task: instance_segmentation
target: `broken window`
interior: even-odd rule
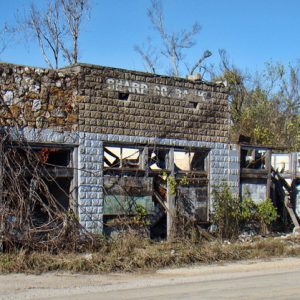
[[[174,149],[174,163],[175,175],[178,184],[177,189],[177,202],[184,216],[190,218],[192,215],[197,223],[207,222],[209,216],[208,211],[209,205],[208,182],[208,177],[207,168],[209,149]]]
[[[178,171],[188,172],[205,171],[206,167],[206,159],[208,155],[208,151],[206,150],[197,150],[193,151],[187,150],[175,150],[174,153],[174,162],[175,172]]]
[[[169,149],[153,148],[151,149],[149,149],[149,156],[148,160],[150,162],[148,163],[150,170],[155,171],[165,170],[168,169],[168,157]]]
[[[114,230],[118,230],[119,223],[129,222],[134,222],[134,217],[141,208],[145,211],[147,215],[153,214],[154,208],[154,203],[152,198],[153,190],[153,178],[145,177],[145,166],[147,162],[147,155],[148,151],[147,147],[124,145],[104,145],[104,179],[103,183],[104,197],[103,213],[104,217],[104,231],[110,233]]]
[[[142,207],[149,218],[151,226],[152,234],[163,237],[167,227],[166,222],[168,191],[168,178],[172,178],[176,181],[176,185],[178,189],[186,189],[186,193],[191,201],[183,201],[188,198],[181,196],[177,189],[174,195],[180,198],[183,205],[193,205],[192,214],[197,215],[198,222],[206,222],[208,217],[207,211],[208,205],[208,177],[207,170],[209,149],[200,148],[194,149],[174,148],[162,146],[119,145],[109,144],[104,146],[104,179],[103,183],[104,197],[103,213],[104,215],[104,230],[107,232],[112,232],[114,226],[117,226],[119,220],[132,220],[138,209]],[[158,226],[164,229],[158,231]]]
[[[105,146],[104,149],[104,167],[107,168],[112,168],[116,169],[120,168],[129,169],[141,169],[142,167],[141,156],[142,158],[142,149],[138,148],[134,148],[126,146]]]
[[[27,214],[28,222],[37,226],[48,224],[55,222],[57,215],[64,211],[68,211],[71,206],[73,180],[73,165],[72,154],[73,148],[67,148],[58,146],[32,145],[21,145],[12,143],[5,146],[4,157],[4,162],[3,191],[2,196],[5,203],[7,203],[12,215],[20,213],[20,210],[28,210]],[[27,204],[22,207],[22,203]]]
[[[271,163],[272,167],[277,171],[280,173],[289,172],[290,170],[290,155],[288,154],[272,154]]]
[[[153,178],[135,177],[131,176],[127,177],[105,176],[104,179],[105,196],[104,197],[104,215],[135,215],[137,212],[137,207],[143,206],[148,213],[152,213],[153,211],[152,193],[153,189]]]
[[[241,166],[242,168],[255,169],[266,169],[266,155],[267,151],[262,149],[242,149],[241,152]]]

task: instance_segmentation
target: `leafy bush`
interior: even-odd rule
[[[240,206],[241,218],[240,218],[242,223],[246,224],[254,220],[257,220],[257,206],[253,200],[249,197],[247,197],[241,201]]]
[[[213,195],[214,199],[213,206],[214,213],[213,214],[213,221],[217,228],[218,234],[221,239],[231,239],[237,237],[239,230],[239,226],[241,217],[240,208],[240,202],[238,198],[233,196],[231,192],[230,193],[230,188],[226,185],[222,185],[213,190]]]
[[[135,209],[136,214],[135,215],[133,218],[134,223],[139,226],[142,227],[146,227],[150,225],[150,222],[146,208],[142,205],[138,204],[136,204]]]
[[[242,231],[246,231],[257,232],[261,229],[261,224],[258,213],[258,209],[257,204],[251,199],[250,194],[244,198],[241,202],[240,204],[241,210],[241,217],[240,228]]]
[[[172,195],[176,195],[176,192],[177,184],[176,180],[174,176],[168,175],[166,171],[163,171],[162,176],[163,179],[167,181],[171,196]]]
[[[266,234],[269,225],[277,219],[277,211],[270,198],[256,204],[249,196],[241,201],[230,192],[230,189],[226,184],[218,187],[213,191],[214,201],[213,205],[214,211],[212,220],[217,227],[218,236],[222,239],[231,239],[237,237],[241,229],[246,227],[248,225],[254,226],[254,230],[260,228],[262,234]]]
[[[267,199],[263,201],[262,201],[257,204],[258,217],[259,217],[261,223],[264,224],[268,226],[269,225],[276,220],[278,216],[276,207],[274,206],[271,199]]]

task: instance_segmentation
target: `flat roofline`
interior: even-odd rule
[[[53,70],[49,68],[36,66],[29,65],[19,64],[3,61],[0,61],[0,65],[14,66],[17,67],[25,67],[38,69],[49,70]],[[54,70],[60,70],[58,69],[52,69]]]
[[[127,72],[133,74],[145,76],[149,77],[153,77],[165,79],[169,79],[171,78],[177,81],[179,81],[191,83],[205,84],[207,85],[221,87],[225,87],[225,85],[221,83],[216,83],[208,81],[202,80],[191,80],[187,78],[183,77],[170,76],[161,74],[156,74],[143,71],[124,69],[125,68],[120,68],[107,66],[99,65],[84,63],[76,63],[78,64],[71,65],[66,67],[66,68],[70,68],[78,66],[89,68],[102,69],[114,70],[123,72]]]
[[[91,68],[96,69],[101,69],[112,70],[139,75],[149,77],[159,78],[166,79],[174,79],[174,80],[188,83],[199,84],[204,84],[209,86],[222,87],[226,88],[224,84],[220,83],[216,83],[208,81],[202,80],[192,80],[182,77],[169,76],[161,74],[155,74],[143,71],[125,69],[121,68],[106,66],[93,64],[83,63],[78,63],[71,65],[64,66],[57,69],[53,69],[45,67],[41,67],[28,65],[18,64],[8,62],[0,61],[0,66],[5,65],[15,67],[26,67],[30,68],[47,70],[60,71],[69,70],[75,67]]]

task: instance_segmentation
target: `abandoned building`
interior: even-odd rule
[[[49,189],[65,210],[72,210],[87,229],[98,232],[108,229],[111,221],[122,215],[135,215],[137,206],[145,209],[151,220],[150,228],[154,231],[157,226],[164,228],[166,235],[170,234],[174,215],[179,206],[185,214],[200,224],[209,224],[213,198],[211,193],[214,186],[226,182],[236,196],[250,193],[255,201],[273,196],[276,192],[273,179],[288,181],[290,187],[296,179],[300,167],[298,154],[272,154],[272,149],[242,145],[230,144],[228,138],[230,122],[227,91],[224,85],[139,72],[85,64],[79,64],[57,70],[53,70],[0,63],[1,127],[10,129],[12,136],[22,135],[34,150],[42,156],[55,181],[47,182]],[[300,203],[294,202],[294,206],[285,205],[292,211],[300,212]],[[294,188],[290,193],[297,199]]]

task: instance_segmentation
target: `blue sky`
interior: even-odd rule
[[[300,0],[176,0],[163,0],[167,28],[174,31],[190,27],[195,20],[203,27],[197,38],[197,45],[187,52],[187,59],[192,64],[206,48],[214,53],[209,62],[218,63],[218,49],[222,48],[226,49],[234,63],[240,68],[252,71],[262,69],[266,61],[278,61],[283,63],[296,62],[300,55],[300,41],[299,37],[300,21],[299,15],[300,9]],[[85,25],[82,32],[80,42],[80,62],[131,69],[143,70],[143,63],[132,47],[136,44],[140,44],[146,41],[147,36],[152,36],[155,44],[155,34],[152,30],[146,12],[151,0],[92,0],[92,7],[91,18]],[[29,40],[26,46],[21,43],[11,42],[5,52],[1,54],[1,60],[21,64],[40,66],[46,66],[35,43]],[[31,1],[27,0],[0,0],[0,7],[1,15],[0,24],[4,22],[13,23],[16,10],[25,11]],[[33,2],[41,4],[44,0],[36,0]]]

